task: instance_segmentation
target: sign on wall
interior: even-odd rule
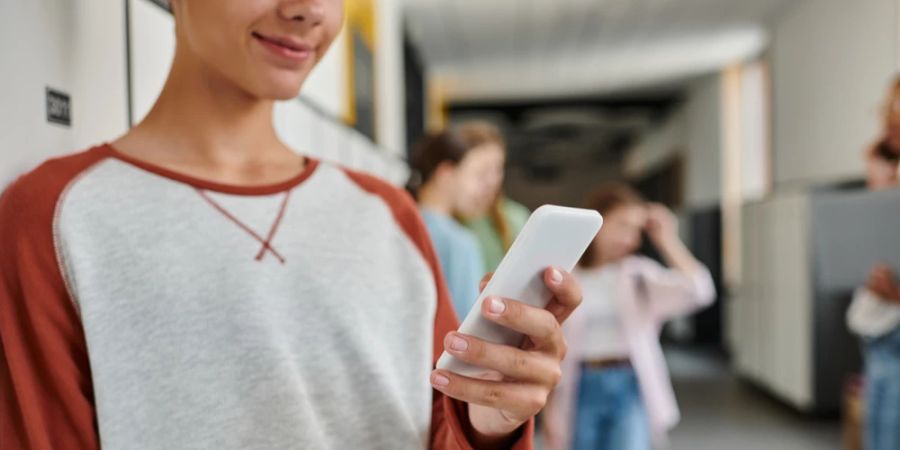
[[[46,90],[46,116],[48,122],[69,127],[72,123],[71,114],[71,100],[69,95],[63,92],[47,87]]]

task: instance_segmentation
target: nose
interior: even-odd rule
[[[281,1],[279,8],[279,14],[283,19],[297,22],[311,27],[321,25],[324,15],[324,7],[321,0],[294,0],[292,1]]]

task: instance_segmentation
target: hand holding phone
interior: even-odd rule
[[[481,312],[485,300],[495,297],[512,299],[537,308],[545,308],[552,295],[544,283],[542,273],[551,266],[568,272],[572,270],[602,226],[602,217],[596,211],[545,205],[534,212],[504,258],[459,329],[460,333],[476,337],[491,343],[517,347],[522,344],[523,333],[499,325],[486,319]],[[477,376],[485,372],[484,368],[475,367],[460,360],[448,352],[444,352],[438,362],[436,367],[468,376]]]
[[[505,442],[509,435],[541,410],[561,377],[561,364],[566,348],[560,325],[582,301],[581,289],[576,279],[569,273],[599,230],[602,220],[597,212],[556,207],[543,207],[534,213],[463,323],[458,332],[448,333],[444,340],[444,353],[431,377],[431,385],[446,396],[467,403],[469,421],[481,446],[490,447]]]

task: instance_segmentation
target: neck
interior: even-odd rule
[[[453,211],[452,202],[448,196],[444,194],[440,188],[432,184],[424,184],[420,190],[418,196],[418,203],[423,207],[446,215],[451,216]]]
[[[233,167],[262,162],[281,156],[290,151],[278,140],[273,123],[273,101],[254,97],[203,65],[195,58],[189,58],[179,46],[174,60],[172,69],[161,94],[146,118],[132,130],[136,134],[155,137],[166,142],[158,142],[154,151],[161,157],[226,167]]]

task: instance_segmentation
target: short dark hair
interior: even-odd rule
[[[449,130],[429,134],[419,141],[414,150],[410,161],[413,174],[407,189],[415,195],[420,187],[429,181],[442,163],[448,162],[455,165],[461,162],[472,147],[465,142],[458,133]]]

